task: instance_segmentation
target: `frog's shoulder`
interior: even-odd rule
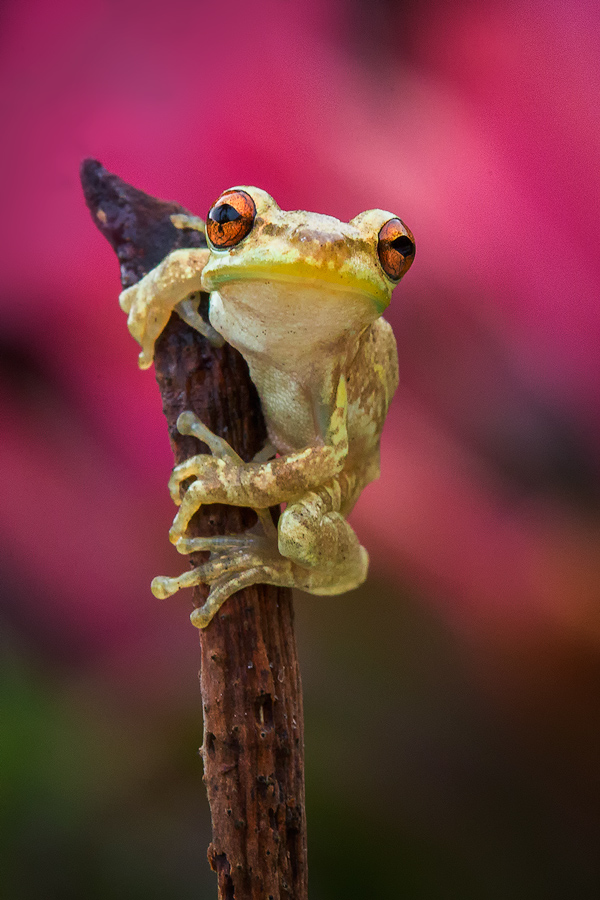
[[[379,445],[381,433],[391,401],[398,384],[398,365],[396,343],[391,326],[384,319],[379,319],[365,330],[361,336],[356,356],[346,371],[346,378],[348,394],[348,429],[350,449],[348,460],[350,466],[362,471],[362,485],[367,484],[379,476]]]
[[[386,411],[398,386],[399,379],[397,346],[391,325],[384,319],[380,317],[365,330],[361,336],[357,355],[352,366],[352,370],[357,377],[353,392],[350,388],[350,393],[360,390],[360,393],[375,394],[384,394]]]

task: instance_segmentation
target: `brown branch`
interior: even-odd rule
[[[307,880],[302,693],[293,626],[291,591],[258,584],[231,597],[206,630],[200,632],[201,656],[200,679],[204,721],[204,778],[211,810],[213,834],[207,857],[218,876],[219,900],[307,900]],[[174,314],[156,346],[155,369],[176,463],[200,451],[197,440],[179,435],[175,423],[180,412],[191,409],[213,431],[225,438],[248,461],[265,443],[265,429],[258,398],[242,356],[228,345],[217,350]],[[95,223],[117,252],[124,288],[136,282],[175,248],[205,245],[202,233],[176,229],[169,215],[188,212],[177,204],[160,201],[133,188],[92,160],[85,160],[81,172],[82,186]],[[216,505],[202,508],[191,523],[190,535],[237,533],[253,524],[254,512]],[[207,596],[203,587],[194,590],[193,604],[200,606]],[[193,554],[192,566],[206,558],[206,554]]]

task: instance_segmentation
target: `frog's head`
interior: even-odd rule
[[[391,212],[375,209],[361,213],[346,224],[330,216],[299,211],[283,212],[270,195],[256,187],[238,186],[223,193],[208,213],[206,232],[211,255],[203,271],[203,286],[208,291],[226,292],[227,286],[254,280],[286,292],[300,288],[311,294],[318,290],[324,297],[337,298],[344,302],[359,298],[373,319],[380,315],[389,304],[392,291],[412,264],[415,252],[414,238],[404,223]]]

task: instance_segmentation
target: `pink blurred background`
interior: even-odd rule
[[[347,219],[372,206],[395,210],[418,240],[416,261],[388,310],[399,345],[401,382],[384,434],[382,478],[365,491],[352,519],[372,558],[371,582],[361,592],[335,600],[298,597],[297,618],[306,689],[311,896],[506,897],[596,897],[600,888],[597,854],[600,798],[600,375],[599,232],[600,186],[600,8],[593,2],[469,2],[333,0],[213,4],[21,0],[4,4],[0,16],[3,196],[0,355],[1,601],[7,717],[4,770],[9,897],[187,896],[215,890],[203,856],[209,827],[195,750],[201,741],[197,642],[185,594],[161,605],[148,592],[154,574],[177,574],[182,562],[166,539],[173,512],[166,487],[171,458],[153,373],[137,371],[137,351],[118,306],[119,278],[115,256],[91,223],[77,178],[80,160],[91,155],[135,186],[203,214],[222,190],[240,182],[265,187],[285,209],[307,208]],[[370,855],[383,850],[400,862],[379,884]],[[28,849],[34,843],[44,864],[32,867]],[[374,612],[366,624],[357,614],[366,601]]]

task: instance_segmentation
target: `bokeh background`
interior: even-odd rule
[[[311,900],[370,898],[589,898],[600,896],[600,325],[599,282],[600,136],[600,8],[594,0],[501,2],[358,0],[283,2],[5,0],[0,13],[0,79],[2,195],[0,309],[0,896],[6,900],[209,897],[217,893],[205,856],[210,830],[197,747],[202,743],[198,644],[185,594],[161,605],[148,592],[153,575],[178,573],[182,561],[166,540],[173,512],[166,485],[172,461],[152,372],[137,371],[137,352],[117,303],[117,261],[89,218],[78,183],[79,160],[92,155],[133,185],[202,214],[223,189],[240,182],[270,190],[284,209],[306,208],[346,219],[371,206],[394,209],[415,231],[418,257],[388,311],[400,346],[401,382],[384,434],[382,478],[366,490],[352,519],[373,560],[369,583],[357,593],[330,599],[297,597],[297,623],[305,690]]]

